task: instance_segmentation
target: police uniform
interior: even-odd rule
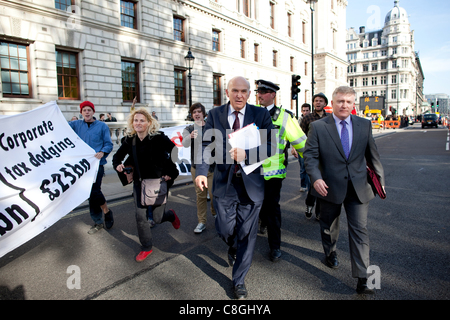
[[[279,202],[283,179],[286,177],[287,169],[288,153],[289,143],[299,154],[302,158],[306,142],[306,136],[300,127],[294,116],[291,112],[274,105],[267,107],[272,119],[273,124],[277,132],[276,136],[277,146],[277,153],[264,161],[263,167],[265,182],[265,195],[264,200],[260,214],[261,224],[262,227],[267,226],[270,255],[271,260],[275,262],[279,260],[281,256],[280,246],[281,242],[281,212]],[[269,90],[276,92],[281,88],[271,82],[263,80],[257,80],[258,89]]]

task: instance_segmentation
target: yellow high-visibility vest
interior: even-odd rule
[[[274,108],[277,108],[281,111],[276,110],[277,117],[272,118],[273,125],[278,129],[276,137],[277,145],[277,153],[264,161],[263,166],[264,176],[266,180],[273,178],[285,178],[287,172],[285,151],[288,141],[299,154],[299,156],[303,157],[303,153],[306,143],[307,136],[302,130],[293,115],[285,110],[285,109],[274,106]]]

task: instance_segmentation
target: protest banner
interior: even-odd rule
[[[80,139],[67,123],[55,101],[53,101],[31,111],[11,116],[0,117],[0,258],[47,229],[88,198],[99,166],[99,161],[95,156],[95,151]]]
[[[180,126],[164,128],[160,129],[175,144],[178,150],[178,160],[179,160],[176,164],[180,175],[191,175],[190,169],[191,167],[191,154],[190,147],[188,148],[183,147],[182,143],[183,139],[182,135],[183,131],[188,125],[182,125]]]

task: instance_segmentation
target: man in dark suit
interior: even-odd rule
[[[336,269],[339,265],[336,252],[336,245],[339,234],[339,218],[342,204],[347,214],[352,272],[352,276],[358,278],[357,293],[373,293],[367,286],[367,269],[369,265],[369,239],[367,227],[368,204],[375,196],[373,191],[367,180],[366,161],[373,164],[375,171],[380,177],[380,181],[384,189],[384,172],[373,136],[371,122],[350,114],[355,104],[355,91],[349,87],[339,87],[334,91],[332,105],[333,111],[332,115],[320,120],[311,123],[304,154],[306,170],[311,179],[314,188],[313,195],[317,197],[321,208],[321,216],[320,221],[322,242],[326,258],[325,262],[328,267]]]
[[[272,154],[271,133],[273,127],[270,115],[266,109],[247,104],[250,93],[250,84],[244,77],[236,77],[230,80],[226,92],[229,99],[229,103],[209,111],[203,140],[201,164],[196,164],[196,178],[195,182],[200,189],[207,187],[207,179],[208,167],[211,162],[216,162],[213,184],[213,199],[216,212],[216,229],[219,235],[229,245],[228,256],[229,263],[233,268],[232,277],[235,297],[239,299],[247,297],[247,292],[244,281],[251,264],[254,248],[256,242],[259,213],[264,199],[264,178],[260,167],[247,175],[239,164],[244,160],[246,165],[262,161]],[[228,141],[228,134],[244,127],[254,122],[259,129],[261,140],[260,147],[248,150],[231,147]],[[209,159],[212,149],[216,150],[214,159]]]

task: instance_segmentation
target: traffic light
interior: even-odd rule
[[[302,90],[298,87],[301,85],[300,78],[301,80],[301,76],[299,75],[294,75],[296,74],[292,75],[292,79],[291,94],[292,100],[296,100],[298,97],[298,93]]]

